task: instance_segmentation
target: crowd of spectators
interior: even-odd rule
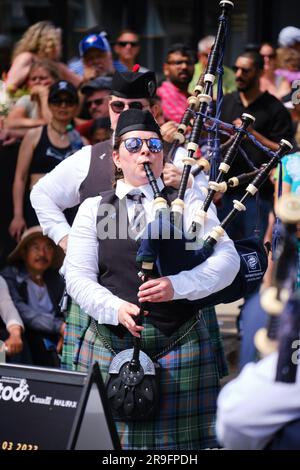
[[[58,271],[63,262],[63,251],[49,237],[44,235],[29,197],[32,188],[43,177],[82,146],[98,144],[110,140],[115,125],[110,120],[109,108],[119,115],[126,106],[117,96],[112,100],[112,80],[115,73],[133,71],[147,72],[148,68],[136,65],[140,49],[140,36],[130,28],[121,30],[114,41],[110,41],[105,31],[92,32],[83,37],[78,46],[78,56],[67,63],[61,61],[62,40],[61,31],[48,21],[41,21],[31,26],[14,47],[9,68],[3,76],[1,103],[5,103],[0,120],[0,195],[1,199],[0,260],[0,337],[4,342],[8,361],[55,367],[60,367],[60,357],[65,326],[65,320],[59,306],[63,291],[63,280]],[[279,33],[278,46],[267,42],[250,46],[236,58],[234,64],[226,64],[217,77],[222,75],[224,96],[221,119],[231,124],[239,125],[242,112],[253,114],[257,119],[250,130],[258,141],[275,151],[282,138],[293,141],[294,151],[284,161],[284,191],[299,193],[300,101],[298,92],[300,76],[300,29],[288,26]],[[169,48],[163,63],[163,78],[155,94],[147,103],[161,128],[163,139],[170,144],[187,106],[187,100],[205,69],[215,38],[209,35],[199,41],[196,52],[189,44],[177,43]],[[263,236],[270,237],[274,202],[274,181],[270,180],[262,187],[259,225]],[[234,239],[250,237],[257,225],[254,199],[246,216],[241,215],[228,234]],[[228,212],[234,199],[240,199],[240,190],[234,190],[215,200],[221,220]],[[241,145],[257,167],[266,162],[266,156],[248,143]],[[247,171],[242,155],[237,155],[239,166],[233,175]],[[174,166],[166,163],[165,182],[173,178]],[[219,423],[220,436],[226,441],[225,432]],[[71,224],[76,208],[67,215]],[[217,98],[217,87],[214,86],[213,98]],[[130,107],[135,106],[133,98]]]

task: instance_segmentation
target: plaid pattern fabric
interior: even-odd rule
[[[88,315],[72,300],[68,309],[62,354],[61,364],[61,368],[65,370],[77,370],[77,365],[78,361],[77,354],[86,331],[90,322]],[[228,375],[228,370],[218,323],[214,307],[210,307],[202,309],[202,318],[208,330],[215,354],[220,378]]]
[[[68,312],[66,322],[66,326],[64,335],[64,339],[61,362],[61,368],[65,370],[70,370],[77,371],[77,358],[75,357],[76,351],[80,350],[80,344],[84,337],[86,331],[90,323],[90,319],[88,315],[72,300],[71,301],[68,307]]]
[[[200,314],[198,323],[172,350],[159,357],[158,361],[162,367],[160,383],[161,399],[158,415],[156,419],[143,422],[125,422],[115,421],[123,449],[182,450],[195,450],[214,447],[218,446],[215,435],[215,424],[216,402],[219,389],[219,377],[213,349],[205,323]],[[103,379],[106,380],[109,366],[113,356],[111,352],[105,348],[99,336],[91,325],[86,332],[78,357],[78,371],[86,372],[91,364],[95,361],[99,362]],[[193,323],[194,319],[188,321],[175,334],[168,338],[155,328],[145,319],[144,323],[145,329],[142,336],[142,350],[152,358],[172,341],[180,336]],[[107,328],[103,325],[98,325],[98,329],[116,353],[132,347],[133,337],[128,333],[122,340],[116,336]]]
[[[215,353],[220,379],[229,374],[228,373],[228,368],[226,360],[223,346],[223,342],[221,337],[220,330],[216,314],[215,307],[208,307],[202,309],[202,317],[205,323],[208,330],[211,341]]]

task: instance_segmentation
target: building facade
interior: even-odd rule
[[[36,21],[48,19],[52,21],[63,29],[64,59],[66,60],[77,54],[77,46],[79,41],[88,29],[98,25],[100,30],[105,28],[112,42],[120,29],[129,27],[137,31],[141,37],[141,55],[139,59],[142,64],[159,72],[168,47],[174,42],[183,42],[196,49],[198,40],[205,35],[216,33],[220,9],[218,0],[144,0],[143,2],[135,0],[113,0],[109,2],[102,0],[0,0],[0,29],[2,34],[9,35],[14,42],[22,33],[25,29]],[[259,43],[263,41],[270,41],[276,44],[278,33],[282,27],[289,25],[300,27],[300,2],[296,0],[233,0],[236,6],[232,11],[225,58],[225,63],[229,66],[233,64],[235,58],[244,48],[247,43]]]

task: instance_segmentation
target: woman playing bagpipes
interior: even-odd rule
[[[219,378],[216,358],[205,322],[198,307],[190,301],[205,297],[231,284],[239,269],[240,261],[232,242],[225,234],[217,245],[213,254],[200,265],[175,275],[145,279],[139,277],[136,256],[140,239],[145,233],[143,227],[154,219],[153,208],[153,191],[144,167],[149,168],[154,180],[154,184],[169,203],[178,195],[171,188],[165,188],[160,176],[163,168],[163,156],[160,129],[149,111],[129,110],[121,114],[115,131],[113,156],[117,179],[115,188],[94,198],[87,199],[81,206],[70,233],[66,262],[66,281],[69,294],[92,319],[78,354],[80,370],[85,372],[96,360],[99,364],[103,378],[108,384],[108,394],[115,406],[114,411],[118,408],[118,401],[127,404],[132,411],[131,415],[123,410],[123,419],[114,414],[117,428],[123,449],[150,449],[179,450],[208,448],[216,446],[215,427],[216,400],[219,389]],[[129,386],[122,387],[122,379],[112,372],[114,359],[123,356],[138,339],[141,350],[140,359],[145,358],[150,369],[155,361],[155,368],[160,371],[159,382],[153,385],[147,371],[132,367],[120,369],[127,378]],[[192,225],[194,208],[205,198],[200,191],[191,187],[185,193],[184,232]],[[157,394],[156,410],[151,417],[142,407],[139,414],[135,410],[144,400],[149,388]],[[205,237],[218,222],[214,211],[209,209],[201,237]],[[143,374],[148,386],[140,393],[129,380],[138,382]],[[145,315],[141,326],[139,319],[143,311]],[[149,409],[153,397],[149,397]],[[114,396],[114,389],[119,392]]]

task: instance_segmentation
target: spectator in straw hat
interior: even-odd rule
[[[42,366],[59,367],[60,363],[58,354],[62,345],[62,341],[65,325],[64,320],[59,308],[59,302],[62,296],[64,288],[64,283],[58,272],[63,260],[63,252],[52,240],[43,234],[40,226],[34,226],[24,232],[19,243],[10,254],[8,258],[10,265],[3,270],[2,274],[8,285],[12,299],[25,325],[25,338],[29,347],[33,364]]]

